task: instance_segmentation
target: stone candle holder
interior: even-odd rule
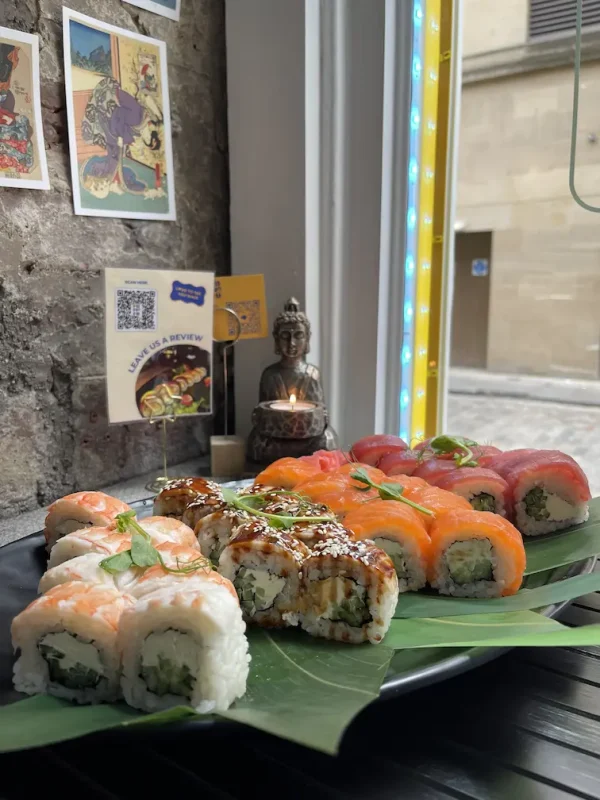
[[[272,406],[282,405],[281,401],[268,401],[259,403],[254,410],[252,419],[254,426],[249,443],[248,455],[251,460],[259,464],[268,463],[286,456],[297,457],[310,454],[321,449],[331,449],[330,435],[326,434],[327,424],[327,410],[323,403],[299,403],[298,406],[312,406],[309,408],[299,407],[292,410],[281,410]]]

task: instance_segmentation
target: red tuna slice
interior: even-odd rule
[[[374,435],[362,438],[353,445],[350,452],[357,461],[373,466],[377,466],[379,461],[385,456],[393,452],[400,452],[408,449],[408,444],[398,436],[380,434],[382,435]]]
[[[378,466],[380,470],[389,476],[402,474],[407,475],[412,475],[417,466],[421,463],[420,454],[414,451],[408,450],[396,451],[390,453],[382,458]]]
[[[487,459],[502,452],[499,448],[491,445],[475,445],[470,447],[473,454],[473,459],[477,461],[482,466],[481,459]],[[450,453],[439,453],[431,451],[432,455],[439,459],[449,460],[453,459],[455,452],[463,456],[464,450],[458,448]],[[422,452],[424,451],[429,452],[430,450],[429,446],[434,437],[415,446],[415,450]]]
[[[413,472],[413,476],[422,478],[432,485],[438,485],[436,480],[448,473],[459,469],[454,461],[450,460],[434,458],[430,458],[421,462]],[[469,469],[465,467],[460,469]]]
[[[297,459],[300,461],[307,462],[324,472],[327,472],[335,469],[349,461],[347,454],[340,450],[327,451],[325,450],[319,450],[309,456],[303,456]]]
[[[514,466],[505,476],[516,503],[534,485],[538,485],[547,481],[564,486],[568,493],[574,501],[586,503],[591,499],[591,495],[587,478],[582,469],[572,457],[559,451],[545,450],[540,450],[530,457],[522,460]]]
[[[508,482],[494,471],[482,467],[470,468],[466,467],[457,469],[440,476],[436,481],[435,486],[463,497],[471,502],[470,496],[473,492],[491,494],[497,499],[501,500],[503,507],[497,507],[495,513],[499,513],[506,518],[511,519],[513,506],[511,489]]]
[[[535,449],[515,449],[517,450],[506,451],[490,458],[483,458],[485,468],[492,470],[505,478],[508,473],[516,466],[520,463],[530,458],[540,451]]]

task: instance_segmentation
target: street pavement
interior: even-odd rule
[[[467,436],[483,444],[493,444],[504,450],[525,447],[560,450],[575,458],[587,474],[593,496],[600,496],[600,407],[580,405],[485,395],[449,394],[447,433]]]

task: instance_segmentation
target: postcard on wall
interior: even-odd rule
[[[39,71],[39,37],[0,26],[0,186],[49,190],[49,183],[41,114]]]
[[[234,339],[237,335],[238,325],[234,317],[228,313],[220,313],[219,309],[226,308],[235,312],[240,322],[240,339],[250,339],[263,338],[268,335],[268,326],[264,274],[219,277],[215,279],[215,329],[214,338],[218,341],[225,341]]]
[[[113,423],[187,415],[208,414],[212,413],[212,365],[214,273],[202,272],[125,268],[106,268],[105,273],[106,366],[109,421]]]
[[[140,219],[175,220],[174,178],[167,73],[166,46],[163,42],[112,26],[63,7],[65,73],[71,165],[75,214]]]
[[[138,7],[152,12],[169,18],[178,22],[180,15],[181,0],[124,0],[127,2]]]

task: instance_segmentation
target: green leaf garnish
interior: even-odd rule
[[[132,560],[135,565],[143,568],[153,566],[159,562],[160,557],[158,552],[149,541],[136,531],[132,534],[131,547],[130,551]]]
[[[107,558],[100,562],[100,567],[111,574],[117,574],[130,568],[133,564],[133,562],[130,549]]]
[[[266,519],[272,527],[282,529],[289,529],[299,522],[310,522],[314,523],[335,521],[336,518],[332,515],[314,516],[307,517],[299,516],[292,516],[265,512],[253,505],[255,503],[261,503],[264,499],[263,495],[237,495],[235,491],[226,487],[222,487],[222,494],[224,499],[227,504],[251,516],[255,516]]]
[[[460,436],[454,437],[446,435],[441,435],[432,439],[429,443],[426,449],[430,450],[437,455],[442,454],[453,454],[453,459],[456,463],[458,467],[476,467],[478,464],[471,449],[472,447],[479,446],[477,442]]]
[[[430,516],[435,516],[431,510],[425,508],[402,496],[403,487],[393,483],[378,484],[371,480],[366,471],[362,467],[350,474],[350,477],[358,482],[366,484],[367,488],[373,488],[377,490],[382,500],[396,500],[402,502],[423,513]],[[355,488],[361,490],[359,486]]]

